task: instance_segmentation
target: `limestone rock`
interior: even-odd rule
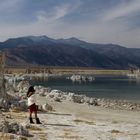
[[[52,111],[53,109],[54,108],[50,105],[46,103],[47,104],[42,105],[43,112],[44,111]]]

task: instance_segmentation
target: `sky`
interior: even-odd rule
[[[33,35],[37,36],[41,35],[45,35],[54,39],[75,37],[88,42],[94,43],[98,43],[109,44],[107,43],[118,44],[127,47],[136,48],[140,48],[140,0],[0,0],[0,41],[4,41],[10,38]]]

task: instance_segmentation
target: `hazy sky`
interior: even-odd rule
[[[76,37],[83,40],[90,42],[97,43],[113,43],[122,45],[128,47],[140,47],[140,0],[0,0],[0,41],[3,41],[9,38],[30,35],[46,35],[53,38],[63,38]]]

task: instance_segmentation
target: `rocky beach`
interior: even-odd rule
[[[20,81],[16,87],[11,86],[7,84],[7,98],[11,101],[7,105],[9,109],[5,109],[2,105],[3,101],[1,98],[1,114],[0,129],[1,133],[0,138],[5,140],[10,139],[24,139],[35,140],[33,139],[42,140],[103,140],[140,140],[140,133],[140,104],[128,101],[96,98],[90,97],[85,96],[87,95],[79,95],[75,93],[71,93],[65,92],[47,87],[39,86],[34,86],[36,93],[37,102],[39,110],[39,116],[42,124],[30,124],[28,120],[27,100],[26,95],[27,90],[30,85],[28,81]]]
[[[0,0],[0,68],[0,140],[140,140],[140,37],[140,0]]]

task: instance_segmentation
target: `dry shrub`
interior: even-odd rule
[[[91,121],[83,120],[79,119],[77,119],[73,121],[77,124],[82,123],[84,123],[90,125],[95,125],[95,123]]]
[[[109,132],[117,134],[119,133],[123,133],[118,130],[112,130]]]

